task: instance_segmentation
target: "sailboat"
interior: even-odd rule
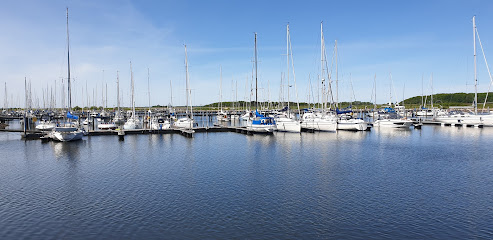
[[[124,118],[122,115],[120,108],[120,98],[119,81],[119,73],[117,70],[117,110],[113,119],[113,122],[119,126],[125,123]]]
[[[188,63],[187,50],[186,45],[184,45],[185,49],[185,58],[186,78],[186,102],[187,100],[186,116],[178,119],[174,124],[175,127],[189,129],[193,129],[194,126],[193,111],[191,103],[191,92],[189,79],[188,68]]]
[[[83,132],[79,128],[78,124],[71,120],[78,120],[78,117],[71,114],[71,89],[70,66],[70,58],[69,49],[70,51],[69,42],[69,33],[68,24],[69,20],[68,15],[68,7],[67,10],[67,55],[68,63],[67,61],[68,71],[67,73],[68,75],[67,81],[68,85],[68,105],[64,119],[65,121],[51,131],[49,135],[53,140],[60,141],[64,142],[69,141],[81,140],[83,136]]]
[[[335,115],[331,112],[327,110],[328,94],[327,94],[330,89],[326,92],[324,87],[326,82],[324,78],[326,74],[325,70],[326,58],[325,45],[323,31],[323,22],[321,22],[321,76],[320,74],[321,79],[323,96],[323,103],[322,110],[308,110],[303,113],[301,121],[301,126],[302,128],[314,131],[320,131],[335,132],[337,128],[337,119]]]
[[[277,131],[288,132],[301,132],[301,125],[299,120],[297,120],[295,115],[291,112],[290,105],[290,88],[289,81],[290,61],[290,57],[292,57],[292,52],[290,51],[291,47],[291,43],[289,29],[289,23],[286,30],[287,32],[287,55],[286,53],[287,59],[287,89],[288,100],[287,107],[282,111],[274,117]],[[299,102],[298,104],[298,114],[299,112]],[[293,72],[294,74],[294,67]]]
[[[365,131],[369,128],[369,124],[362,119],[358,118],[353,118],[352,115],[353,113],[351,107],[347,109],[340,110],[337,106],[338,106],[338,73],[336,73],[336,112],[339,117],[338,116],[337,126],[337,130],[361,131]],[[335,48],[336,70],[337,68],[337,62],[338,58],[337,53],[337,39],[335,42]]]
[[[477,81],[476,50],[476,34],[479,40],[479,35],[476,28],[475,20],[475,16],[473,16],[473,38],[474,44],[473,42],[474,48],[474,70],[475,92],[475,97],[473,101],[474,113],[466,113],[458,112],[452,113],[448,115],[435,117],[436,121],[444,123],[457,124],[465,124],[478,126],[483,124],[484,120],[487,119],[487,125],[493,125],[493,115],[482,115],[478,114],[477,104],[478,102],[477,91],[477,87],[478,79]],[[489,73],[489,66],[488,71]]]
[[[131,97],[132,105],[132,110],[131,115],[125,123],[124,125],[124,129],[129,130],[135,129],[139,129],[141,128],[141,124],[140,120],[136,114],[135,109],[134,89],[134,82],[132,68],[132,64],[130,61],[131,84],[132,98]]]
[[[413,123],[414,122],[406,118],[401,117],[401,115],[392,108],[393,101],[392,100],[392,85],[393,87],[392,75],[390,74],[391,85],[390,90],[390,96],[389,107],[385,108],[385,112],[384,114],[380,114],[378,115],[378,119],[374,121],[373,125],[376,127],[399,128],[410,128],[410,127]],[[375,100],[376,98],[376,93],[375,95]]]
[[[150,129],[155,130],[160,130],[169,129],[170,127],[170,121],[167,119],[161,114],[157,114],[151,117],[152,112],[151,112],[150,93],[149,74],[149,68],[148,71],[148,91],[149,105],[149,109],[148,111],[150,119]]]
[[[267,117],[258,112],[258,83],[257,60],[257,33],[255,33],[255,49],[254,47],[255,53],[255,84],[256,82],[255,91],[256,89],[255,98],[256,110],[253,117],[247,121],[247,130],[254,132],[261,133],[272,133],[274,130],[275,126],[275,122],[273,118],[271,117]]]
[[[217,120],[219,121],[226,122],[230,120],[228,117],[227,113],[223,111],[222,106],[222,66],[220,69],[220,103],[220,109],[217,114]]]
[[[114,130],[121,124],[116,123],[115,120],[119,111],[119,102],[118,105],[118,113],[116,113],[114,119],[113,117],[113,121],[102,121],[102,122],[97,124],[97,127],[102,130]],[[107,114],[104,109],[107,107],[104,107],[101,113],[101,119]],[[117,74],[117,82],[119,77],[118,76],[118,71]],[[107,105],[107,99],[104,101]],[[117,89],[119,89],[119,86],[117,86]],[[106,97],[107,97],[107,93],[106,92]]]

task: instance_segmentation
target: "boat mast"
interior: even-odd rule
[[[433,73],[431,73],[431,91],[432,89],[431,100],[430,99],[431,103],[430,102],[431,105],[432,111],[434,107],[433,106]]]
[[[424,103],[424,96],[423,81],[424,77],[422,74],[422,92],[421,101],[422,99],[421,104],[421,109],[423,109],[425,104]]]
[[[120,116],[120,98],[119,83],[119,71],[117,71],[117,111],[116,115],[119,116]]]
[[[324,68],[324,45],[323,28],[323,20],[321,23],[321,28],[320,26],[321,32],[321,71],[320,76],[322,84],[322,88],[324,88],[324,80],[323,76]],[[325,89],[323,89],[322,92],[322,99],[323,103],[322,106],[324,110],[326,109],[325,100]],[[320,91],[320,90],[321,89],[317,90]]]
[[[473,37],[474,45],[473,43],[474,49],[474,73],[475,89],[474,108],[475,114],[477,114],[477,68],[476,49],[476,31],[475,16],[473,16]]]
[[[289,71],[290,70],[289,65],[289,56],[290,58],[289,51],[289,24],[288,22],[286,30],[287,32],[286,38],[287,40],[287,50],[286,48],[287,54],[286,53],[287,61],[287,91],[288,99],[287,97],[288,103],[287,101],[288,111],[288,118],[290,118],[290,96],[289,91],[290,93],[289,76],[290,76]]]
[[[186,114],[188,118],[188,105],[189,101],[188,96],[189,98],[188,93],[188,69],[187,54],[186,45],[184,45],[185,51],[185,59],[186,81],[186,105],[187,103]]]
[[[4,104],[4,108],[5,110],[8,109],[8,105],[7,100],[8,102],[7,88],[6,81],[5,84],[5,89]]]
[[[173,100],[172,91],[173,93],[172,88],[172,82],[170,79],[170,104],[172,108],[173,104],[172,98]]]
[[[148,101],[149,111],[148,113],[150,118],[151,112],[151,108],[150,97],[151,99],[150,94],[150,72],[148,67]]]
[[[336,107],[340,106],[338,104],[338,61],[337,40],[335,40],[335,54],[336,70]]]
[[[255,33],[255,43],[254,48],[255,62],[254,60],[255,68],[255,80],[256,84],[255,91],[256,89],[255,95],[256,93],[255,98],[256,109],[258,112],[258,86],[257,65],[257,33]]]
[[[186,94],[187,106],[186,113],[188,118],[189,110],[188,110],[190,106],[190,111],[191,117],[189,118],[193,119],[193,113],[191,103],[191,96],[188,95],[191,95],[191,90],[189,84],[190,86],[189,80],[188,65],[188,61],[186,45],[184,45],[185,49],[185,54],[186,80]]]
[[[68,107],[67,111],[69,111],[70,113],[71,107],[71,92],[70,73],[70,56],[69,52],[70,48],[69,41],[69,20],[68,11],[68,7],[66,8],[67,24],[67,56],[68,62],[67,60],[68,66],[67,64],[68,70],[68,76],[67,80],[68,86]]]
[[[220,110],[219,110],[222,114],[223,110],[223,67],[221,66],[219,66],[219,73],[220,77],[219,84],[219,102]]]
[[[130,65],[131,81],[131,88],[132,98],[131,96],[132,104],[132,118],[135,118],[135,108],[134,91],[134,81],[133,77],[132,64],[130,60]]]
[[[393,84],[392,75],[393,74],[389,73],[390,81],[390,92],[389,90],[390,94],[389,103],[389,107],[392,107],[392,88]]]
[[[375,112],[377,108],[377,101],[376,99],[377,95],[376,90],[377,92],[376,79],[376,74],[375,72],[374,79],[374,111],[372,112]]]

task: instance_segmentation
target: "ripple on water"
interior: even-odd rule
[[[175,239],[206,238],[305,239],[350,238],[365,239],[492,238],[492,233],[493,163],[490,159],[492,151],[487,142],[493,140],[493,129],[447,128],[424,126],[422,130],[400,131],[373,130],[368,132],[306,133],[298,134],[276,133],[272,136],[249,136],[233,133],[196,133],[192,140],[179,135],[128,135],[122,143],[114,136],[87,137],[82,141],[67,144],[54,142],[24,141],[0,134],[0,151],[8,158],[0,158],[0,239],[31,238],[58,238],[69,239],[92,238],[170,238]]]

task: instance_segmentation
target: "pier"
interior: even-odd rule
[[[257,134],[253,131],[249,131],[246,127],[222,126],[214,126],[212,127],[197,127],[192,129],[174,128],[167,129],[161,130],[143,129],[127,130],[120,129],[114,130],[95,130],[87,132],[87,136],[100,136],[115,135],[119,136],[119,140],[124,140],[125,135],[162,134],[179,134],[189,138],[193,138],[194,133],[221,132],[233,132],[248,135],[252,135]],[[0,132],[12,132],[23,133],[22,138],[26,140],[36,140],[40,139],[44,142],[49,141],[46,135],[50,132],[34,131],[26,131],[18,129],[0,129]],[[266,134],[264,133],[257,133],[260,134]]]

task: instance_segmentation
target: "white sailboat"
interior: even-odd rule
[[[439,116],[435,117],[436,121],[444,123],[457,124],[463,124],[474,125],[478,126],[483,124],[485,119],[487,119],[487,125],[491,124],[493,127],[493,115],[482,115],[478,114],[477,104],[478,102],[477,91],[477,87],[478,79],[477,81],[476,48],[476,39],[477,31],[475,21],[475,16],[473,16],[473,38],[474,44],[473,42],[474,48],[474,70],[475,92],[475,97],[473,103],[474,113],[470,113],[454,112],[444,116]],[[488,66],[487,62],[485,66]],[[488,74],[489,72],[489,66],[488,68]],[[491,74],[489,74],[489,75],[491,79]]]
[[[312,110],[304,112],[302,116],[301,123],[301,127],[305,129],[316,131],[322,131],[335,132],[337,128],[337,117],[331,112],[327,110],[328,93],[331,89],[329,87],[326,93],[325,86],[326,82],[324,76],[327,76],[330,82],[330,76],[325,72],[326,56],[324,37],[323,30],[323,22],[321,22],[321,60],[321,80],[323,96],[323,103],[322,110]]]
[[[275,121],[277,131],[288,132],[301,132],[301,126],[300,121],[296,119],[296,115],[291,113],[290,104],[290,87],[289,82],[290,60],[290,56],[292,59],[291,45],[289,29],[289,23],[286,30],[287,34],[287,55],[286,53],[287,61],[287,89],[288,101],[286,110],[279,114],[275,115],[274,119]],[[299,112],[299,102],[298,104],[298,114]],[[293,72],[294,78],[294,66],[293,68]]]
[[[115,117],[114,115],[113,121],[117,126],[121,126],[125,121],[120,109],[120,99],[119,82],[119,73],[117,70],[117,110],[115,113]]]
[[[337,122],[337,130],[360,131],[364,131],[368,130],[369,126],[369,124],[362,119],[358,118],[353,118],[352,116],[352,110],[344,111],[345,110],[341,111],[337,108],[336,109],[336,113],[341,116],[339,116]],[[338,104],[338,67],[337,62],[338,58],[337,53],[337,39],[335,42],[335,48],[336,70],[336,107]],[[350,113],[351,115],[347,115]]]
[[[68,63],[67,61],[68,71],[67,73],[68,75],[67,81],[68,85],[68,107],[66,112],[66,116],[64,117],[65,121],[51,131],[49,135],[53,140],[60,141],[64,142],[69,141],[81,140],[83,136],[83,132],[79,129],[78,124],[72,121],[78,119],[78,117],[71,114],[71,89],[70,66],[70,56],[69,51],[70,49],[69,44],[68,13],[68,7],[67,10],[67,55]]]
[[[387,112],[383,114],[378,114],[378,116],[376,120],[375,119],[373,124],[375,127],[394,128],[410,128],[410,127],[413,123],[414,122],[406,118],[401,117],[401,116],[398,111],[394,110],[392,107],[393,102],[392,99],[392,88],[393,84],[392,79],[392,75],[390,74],[391,85],[390,90],[390,95],[389,108],[386,108]],[[375,100],[376,98],[376,87],[375,89]]]
[[[228,117],[227,113],[223,111],[222,106],[222,66],[220,69],[220,100],[219,105],[220,103],[220,109],[217,113],[217,121],[223,122],[227,122],[231,120]]]
[[[193,112],[191,101],[191,92],[189,79],[188,68],[188,62],[186,44],[185,47],[185,57],[186,77],[186,102],[187,100],[186,116],[184,117],[179,118],[174,124],[175,127],[189,129],[193,129],[194,125]]]
[[[132,68],[132,64],[130,61],[131,84],[132,98],[131,97],[132,105],[132,110],[131,115],[127,120],[124,125],[124,129],[127,130],[138,129],[142,128],[141,125],[141,123],[139,117],[136,115],[135,110],[134,88],[134,82]]]

